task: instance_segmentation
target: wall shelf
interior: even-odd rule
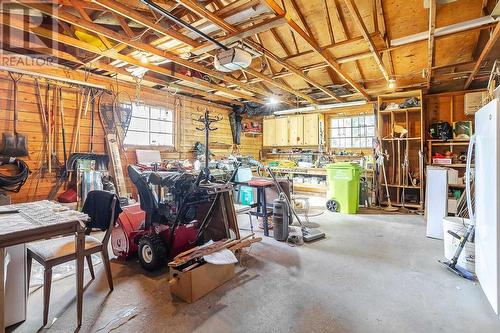
[[[423,108],[419,106],[419,107],[404,108],[392,109],[386,110],[388,109],[382,110],[380,110],[379,113],[389,113],[389,114],[393,112],[420,112],[422,109]]]
[[[424,158],[424,136],[423,99],[422,90],[415,90],[381,95],[378,96],[378,104],[379,108],[384,103],[388,104],[393,103],[399,104],[410,98],[417,98],[420,102],[420,106],[405,108],[378,110],[378,129],[377,134],[379,138],[380,146],[380,151],[389,153],[384,160],[387,182],[392,203],[396,206],[401,206],[404,200],[403,195],[407,198],[410,192],[413,196],[417,193],[419,204],[405,204],[405,207],[423,209],[424,203],[424,196],[423,192],[424,184],[424,178],[423,167],[425,163]],[[383,203],[385,199],[385,182],[380,171],[379,183],[381,187],[379,190],[379,201]],[[395,124],[402,127],[407,130],[406,137],[398,137],[399,135],[394,133]],[[420,181],[418,186],[411,185],[408,172],[417,177]],[[408,162],[407,171],[403,169],[402,165],[405,160]]]

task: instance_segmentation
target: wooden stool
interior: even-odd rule
[[[274,186],[274,184],[271,180],[259,179],[253,179],[248,182],[248,186],[252,187],[257,189],[257,202],[251,206],[257,210],[251,213],[252,215],[263,218],[264,234],[265,236],[269,236],[268,211],[267,203],[266,199],[265,190]]]

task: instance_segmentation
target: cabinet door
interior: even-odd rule
[[[288,141],[288,145],[293,146],[303,145],[304,143],[304,130],[303,116],[301,115],[297,115],[293,116],[289,116],[288,119],[289,132]]]
[[[319,145],[319,114],[307,114],[303,116],[304,118],[304,145],[312,146],[314,145],[315,146]]]
[[[288,144],[288,120],[285,116],[281,118],[276,118],[275,127],[275,145],[278,146],[287,146]]]
[[[275,123],[276,123],[274,118],[270,118],[268,119],[263,119],[263,146],[267,146],[266,147],[275,145],[275,136],[276,128]]]

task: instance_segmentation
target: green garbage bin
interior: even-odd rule
[[[361,169],[358,164],[346,162],[339,162],[326,165],[328,190],[327,191],[327,209],[334,212],[338,212],[350,214],[354,214],[357,212],[359,204],[360,178]]]

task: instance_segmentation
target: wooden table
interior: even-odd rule
[[[3,211],[19,209],[19,213],[0,214],[0,333],[5,332],[4,321],[5,312],[4,301],[4,281],[5,277],[4,264],[5,248],[11,246],[25,243],[73,233],[75,234],[76,254],[76,265],[77,315],[77,326],[80,327],[82,322],[83,287],[84,267],[85,226],[85,222],[89,219],[87,215],[77,212],[56,212],[49,210],[49,207],[59,207],[54,204],[47,201],[41,201],[25,204],[0,206],[0,212]],[[24,213],[31,208],[40,210],[43,205],[47,205],[47,218],[52,219],[49,223],[44,221],[44,217],[34,218]]]

